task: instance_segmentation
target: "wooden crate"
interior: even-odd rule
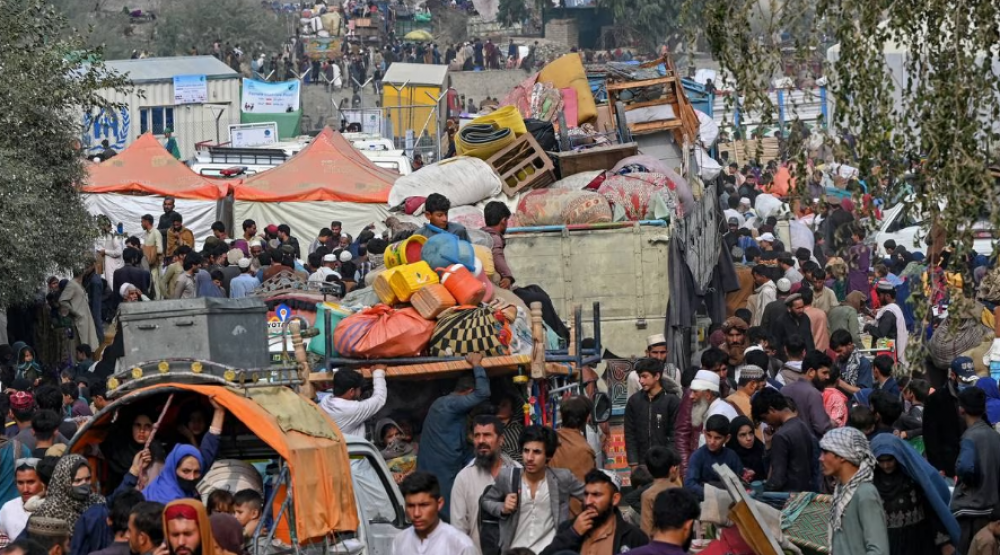
[[[515,141],[486,160],[501,177],[503,193],[510,197],[527,188],[539,188],[548,186],[556,180],[552,161],[529,132],[519,137]]]
[[[553,153],[549,154],[558,162],[561,178],[583,172],[598,170],[611,170],[620,160],[638,154],[637,142],[597,147],[584,150]]]
[[[763,138],[761,139],[741,140],[732,142],[718,143],[717,148],[718,152],[728,151],[730,161],[734,161],[742,165],[752,159],[757,158],[759,153],[761,163],[779,159],[780,155],[780,150],[778,138]]]

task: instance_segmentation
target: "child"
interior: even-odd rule
[[[424,205],[424,215],[427,220],[426,224],[415,231],[416,234],[429,238],[444,232],[452,233],[462,240],[469,240],[466,229],[460,224],[452,223],[448,221],[448,213],[450,209],[450,200],[441,194],[435,193],[431,193],[427,198]]]
[[[658,446],[650,449],[647,453],[645,459],[646,466],[653,478],[653,483],[641,494],[641,528],[648,536],[653,533],[654,512],[653,505],[658,494],[670,488],[684,487],[680,477],[680,457],[674,449]],[[718,415],[722,418],[726,417]]]
[[[743,475],[743,465],[736,453],[724,446],[730,440],[730,422],[728,418],[722,415],[713,415],[706,421],[704,430],[705,444],[693,453],[688,464],[687,473],[684,483],[684,487],[696,494],[700,500],[704,500],[704,484],[709,483],[718,483],[721,479],[712,467],[716,463],[726,464],[738,477]]]
[[[234,510],[233,506],[234,500],[233,494],[226,490],[216,489],[209,495],[207,508],[209,515],[217,513],[224,513],[233,514]]]
[[[903,400],[909,405],[909,409],[897,420],[895,426],[900,438],[909,441],[913,446],[913,440],[922,437],[922,422],[924,405],[930,393],[929,383],[925,380],[919,379],[911,379],[903,389]],[[917,451],[923,453],[922,445]]]
[[[967,555],[995,555],[1000,549],[1000,541],[997,540],[1000,535],[1000,507],[994,507],[989,519],[989,523],[984,527],[974,536]]]
[[[254,535],[262,515],[263,501],[261,494],[252,489],[245,489],[236,493],[233,500],[234,515],[243,527],[245,537],[250,538]]]

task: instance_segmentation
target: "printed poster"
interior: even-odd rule
[[[300,109],[300,81],[296,80],[272,83],[243,78],[242,111],[248,113],[282,113],[295,112]]]
[[[205,75],[182,75],[173,77],[174,95],[174,105],[195,104],[203,104],[208,102],[207,79]]]

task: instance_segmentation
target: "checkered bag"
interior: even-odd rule
[[[499,356],[509,354],[510,331],[504,316],[487,308],[477,307],[461,306],[450,309],[439,316],[428,347],[430,356],[458,356],[474,353],[481,353],[487,356]]]

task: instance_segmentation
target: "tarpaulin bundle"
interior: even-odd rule
[[[507,146],[513,143],[515,139],[515,135],[510,128],[499,128],[496,123],[483,123],[481,124],[468,124],[459,132],[456,144],[458,154],[486,160]]]

